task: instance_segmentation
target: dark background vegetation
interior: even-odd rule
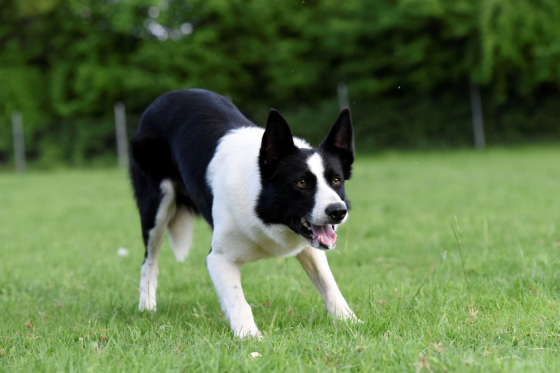
[[[362,151],[389,148],[418,148],[471,146],[472,137],[469,89],[471,82],[481,87],[486,136],[489,144],[506,144],[560,139],[560,1],[556,0],[193,0],[0,0],[0,165],[13,162],[11,115],[15,109],[23,113],[28,158],[37,165],[48,166],[58,164],[80,165],[115,160],[113,106],[118,100],[126,104],[130,135],[134,130],[142,111],[160,94],[173,89],[201,87],[226,95],[252,120],[263,126],[269,107],[280,109],[292,125],[294,133],[317,143],[338,113],[337,84],[346,81],[357,134],[357,145]]]

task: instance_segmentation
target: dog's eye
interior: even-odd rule
[[[341,183],[341,179],[339,177],[335,177],[332,182],[335,185],[339,185]]]
[[[307,181],[304,179],[300,179],[299,181],[298,179],[297,185],[300,187],[306,187],[307,185]]]

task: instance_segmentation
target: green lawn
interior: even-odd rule
[[[242,269],[245,293],[265,340],[237,341],[223,318],[204,262],[209,251],[211,232],[202,221],[197,221],[194,246],[185,264],[176,262],[166,242],[161,254],[157,314],[137,312],[139,275],[143,254],[139,223],[126,173],[119,170],[75,170],[46,173],[32,172],[26,175],[0,174],[0,371],[212,371],[418,371],[560,371],[560,147],[497,149],[477,153],[469,151],[397,154],[393,153],[358,158],[353,179],[347,185],[353,206],[348,223],[339,229],[339,247],[328,256],[343,295],[364,324],[349,325],[329,319],[321,298],[295,259],[273,259],[247,265]],[[129,249],[129,256],[116,256],[120,246]],[[453,232],[457,230],[462,250]],[[263,357],[248,357],[258,351]]]

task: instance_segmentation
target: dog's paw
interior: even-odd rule
[[[236,337],[240,339],[245,339],[254,338],[259,341],[262,341],[264,338],[261,332],[257,329],[251,329],[247,330],[241,330],[238,332],[234,333],[235,337]]]
[[[361,324],[364,322],[358,318],[354,315],[351,316],[343,318],[339,318],[340,321],[343,321],[350,324]]]
[[[146,311],[155,312],[157,304],[155,298],[141,293],[139,303],[139,311]]]
[[[343,321],[352,324],[359,324],[364,322],[358,318],[352,311],[347,309],[342,309],[344,310],[340,310],[340,312],[333,317],[337,320]]]
[[[353,318],[349,319],[349,322],[353,324],[363,324],[364,322],[360,319],[355,316]]]

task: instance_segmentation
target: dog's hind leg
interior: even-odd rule
[[[188,207],[177,203],[177,209],[175,215],[169,222],[168,229],[171,247],[177,260],[181,262],[187,257],[191,246],[193,234],[193,226],[195,215]]]
[[[144,200],[146,214],[142,210],[142,205],[140,205],[142,225],[146,247],[145,259],[141,269],[140,297],[139,304],[139,310],[156,311],[156,301],[157,281],[159,272],[158,265],[158,261],[159,253],[166,229],[169,223],[174,217],[176,211],[175,196],[175,190],[172,181],[168,179],[164,179],[160,184],[160,192],[157,196],[153,194],[148,196],[149,200]]]

